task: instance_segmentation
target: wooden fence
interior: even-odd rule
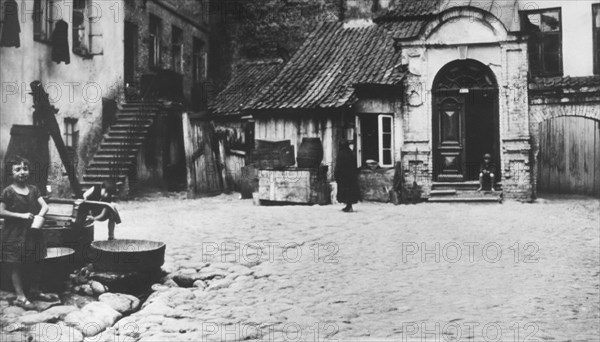
[[[600,197],[600,122],[592,119],[572,116],[573,117],[559,117],[540,122],[539,133],[538,180],[538,191],[542,193],[565,193],[591,195]]]

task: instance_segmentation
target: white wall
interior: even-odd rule
[[[101,125],[102,97],[114,98],[123,80],[123,37],[124,29],[122,0],[94,2],[101,14],[98,23],[103,33],[103,55],[84,58],[72,53],[72,25],[71,18],[72,0],[59,0],[56,7],[59,11],[55,18],[65,20],[69,25],[70,64],[57,64],[51,60],[51,45],[33,40],[33,23],[32,18],[33,0],[18,0],[21,31],[20,36],[21,45],[19,48],[9,47],[0,47],[0,80],[1,84],[0,129],[0,160],[3,159],[10,139],[10,130],[13,124],[32,124],[32,97],[27,94],[30,90],[29,83],[39,79],[45,86],[55,107],[59,109],[57,119],[62,129],[64,117],[78,118],[79,142],[80,150],[92,134],[96,134]],[[50,145],[51,161],[60,165],[60,159],[52,141]],[[59,169],[53,176],[63,178]],[[0,0],[2,6],[5,0]]]

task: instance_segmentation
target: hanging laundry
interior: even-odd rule
[[[18,10],[18,6],[15,0],[6,0],[4,7],[4,22],[0,39],[0,46],[5,47],[13,47],[20,48],[20,28]]]
[[[64,20],[60,20],[55,23],[55,28],[52,35],[52,60],[57,63],[65,62],[65,64],[70,64],[70,53],[68,41],[68,24]]]

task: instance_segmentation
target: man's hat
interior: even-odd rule
[[[491,154],[489,153],[485,153],[483,157],[485,159],[491,159]]]

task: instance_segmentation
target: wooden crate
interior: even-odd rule
[[[251,151],[249,162],[251,164],[258,168],[265,169],[281,169],[295,164],[295,152],[293,146],[285,146],[271,149],[256,149]]]
[[[327,176],[327,165],[318,169],[287,168],[284,170],[259,170],[259,199],[263,201],[282,202],[304,204],[326,204],[329,202]]]

